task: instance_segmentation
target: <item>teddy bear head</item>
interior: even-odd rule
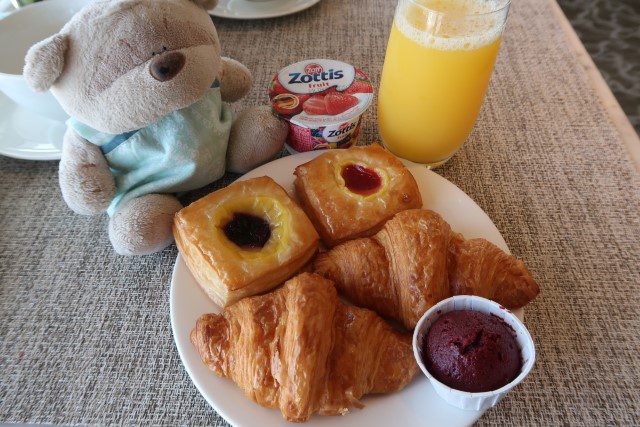
[[[44,91],[50,89],[67,113],[78,120],[102,132],[117,134],[142,128],[175,110],[189,106],[201,97],[220,75],[222,68],[219,40],[213,23],[205,9],[213,8],[218,0],[101,0],[87,6],[72,18],[60,32],[34,45],[25,58],[24,77],[35,91]]]

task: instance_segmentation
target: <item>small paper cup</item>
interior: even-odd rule
[[[481,297],[461,295],[448,298],[435,305],[424,314],[415,328],[413,338],[413,349],[415,358],[421,370],[425,374],[440,397],[453,406],[466,410],[486,410],[496,405],[507,393],[527,376],[533,367],[535,359],[535,349],[533,341],[528,331],[524,325],[512,312],[495,302]],[[523,364],[520,374],[508,384],[494,391],[472,393],[454,389],[438,381],[427,369],[421,356],[423,344],[427,333],[432,324],[442,315],[449,311],[472,310],[487,314],[493,314],[499,317],[515,331],[516,339],[521,351]]]

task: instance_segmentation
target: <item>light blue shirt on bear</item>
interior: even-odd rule
[[[114,175],[116,186],[116,196],[110,205],[107,212],[111,216],[128,201],[147,194],[156,193],[175,193],[192,190],[202,187],[222,177],[225,171],[225,158],[232,120],[232,115],[227,105],[222,102],[219,86],[216,82],[201,99],[190,106],[173,112],[144,128],[119,135],[102,133],[72,118],[66,123],[82,137],[101,148]]]

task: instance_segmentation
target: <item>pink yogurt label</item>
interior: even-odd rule
[[[353,66],[340,61],[324,59],[312,59],[289,65],[276,74],[269,86],[269,97],[273,112],[277,116],[289,122],[290,128],[287,144],[290,151],[298,152],[329,148],[347,148],[355,142],[360,130],[361,117],[371,103],[373,96],[371,83],[364,73]]]

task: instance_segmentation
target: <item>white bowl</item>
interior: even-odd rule
[[[0,78],[0,89],[17,104],[27,110],[58,121],[66,120],[68,116],[50,92],[38,93],[31,90],[22,75],[26,53],[32,45],[58,32],[71,17],[83,7],[91,2],[91,0],[46,0],[19,9],[0,20]]]
[[[486,410],[496,405],[507,393],[527,376],[533,367],[535,359],[535,349],[533,341],[526,327],[513,313],[495,302],[481,297],[461,295],[448,298],[435,305],[424,314],[414,330],[413,343],[414,356],[421,370],[425,374],[440,397],[450,404],[459,408],[467,410]],[[503,320],[507,324],[512,327],[516,334],[516,340],[521,350],[523,364],[520,374],[510,383],[494,391],[472,393],[454,389],[442,383],[432,376],[422,361],[421,352],[426,334],[433,323],[442,315],[448,312],[460,310],[472,310],[487,314],[494,314]]]

